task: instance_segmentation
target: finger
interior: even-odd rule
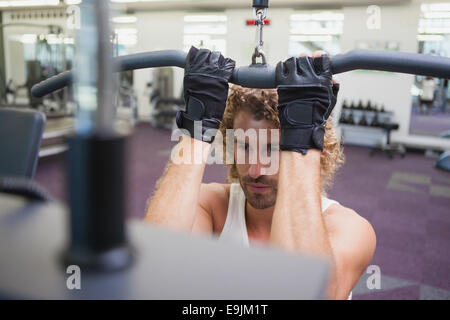
[[[312,56],[314,58],[319,57],[323,55],[324,55],[328,54],[326,52],[322,50],[317,50],[319,51],[315,51]]]
[[[285,61],[285,68],[287,68],[283,71],[288,72],[294,72],[295,74],[297,59],[293,57],[291,57]]]
[[[308,54],[304,52],[305,53],[302,53],[298,56],[300,57],[309,56],[309,54]]]
[[[219,64],[219,58],[221,57],[221,53],[216,51],[213,51],[210,55],[209,59],[209,63],[213,65],[218,66]]]
[[[276,74],[281,76],[282,77],[286,77],[288,75],[288,71],[285,62],[281,61],[277,63],[276,70]]]
[[[197,65],[204,65],[208,61],[211,54],[211,51],[207,49],[200,49],[197,54],[196,57],[195,61]]]
[[[191,47],[189,51],[187,57],[188,55],[188,61],[191,65],[193,63],[194,59],[197,54],[199,50],[196,47],[192,46]]]
[[[332,90],[335,97],[337,96],[340,88],[340,84],[338,83],[336,83],[332,85]]]
[[[339,82],[334,78],[332,78],[332,84],[339,84]]]
[[[226,60],[224,56],[221,54],[220,54],[218,59],[218,63],[219,67],[221,67],[225,65],[226,64]]]
[[[326,52],[322,51],[316,51],[314,54],[317,56],[313,57],[314,62],[313,63],[315,72],[318,74],[322,74],[324,72],[329,70],[330,66],[330,60]]]
[[[313,59],[309,56],[304,56],[302,57],[297,59],[297,72],[300,74],[308,75],[312,72],[310,71],[314,72]]]
[[[223,63],[220,68],[227,72],[232,72],[232,71],[235,67],[235,61],[231,59],[227,58],[225,58]]]

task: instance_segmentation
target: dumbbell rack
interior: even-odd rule
[[[344,108],[340,111],[346,119],[352,112],[355,124],[338,123],[341,130],[341,137],[345,144],[373,147],[382,143],[386,137],[386,134],[383,128],[375,126],[370,126],[376,114],[378,114],[378,121],[381,123],[390,122],[393,116],[393,112],[387,111],[382,112],[380,111],[372,111],[356,109]],[[358,124],[364,114],[369,125],[367,126],[358,125]]]

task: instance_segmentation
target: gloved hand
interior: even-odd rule
[[[314,58],[306,56],[298,58],[291,58],[277,64],[276,71],[276,79],[278,95],[278,111],[281,128],[280,149],[299,152],[306,154],[308,149],[316,149],[323,150],[324,129],[325,123],[332,111],[336,103],[337,96],[339,89],[339,85],[332,82],[332,75],[329,56],[324,55]]]
[[[214,137],[205,135],[205,131],[209,129],[218,129],[222,119],[226,104],[228,93],[228,82],[232,75],[235,67],[235,61],[224,57],[218,52],[212,52],[206,49],[198,49],[192,46],[186,58],[184,81],[184,96],[186,107],[186,111],[179,111],[177,114],[177,123],[178,127],[189,131],[192,137],[198,138],[210,143],[213,141]],[[202,121],[202,128],[201,137],[194,135],[194,121]]]

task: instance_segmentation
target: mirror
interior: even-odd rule
[[[410,125],[410,134],[448,138],[450,139],[450,107],[448,100],[450,95],[449,90],[448,79],[441,79],[429,77],[416,76],[411,90],[412,98],[412,103]],[[446,57],[450,57],[450,4],[423,4],[421,7],[421,17],[419,21],[418,35],[419,49],[419,53],[441,56]]]

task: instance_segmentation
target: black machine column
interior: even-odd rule
[[[78,51],[76,61],[78,65],[75,75],[75,92],[79,108],[76,120],[76,134],[68,139],[69,148],[68,157],[68,170],[70,203],[70,243],[63,259],[65,266],[72,264],[91,271],[111,271],[121,269],[129,265],[131,261],[131,251],[128,245],[125,230],[125,206],[124,202],[125,188],[124,176],[126,135],[118,132],[115,128],[115,109],[113,105],[113,84],[111,75],[113,71],[112,50],[110,39],[108,0],[86,0],[80,5],[82,19],[77,38]],[[97,36],[98,41],[93,41],[92,36]]]

